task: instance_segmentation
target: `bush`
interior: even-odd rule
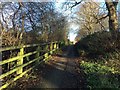
[[[120,33],[118,33],[118,37],[119,38],[115,39],[111,36],[111,33],[106,31],[101,31],[103,32],[97,32],[91,35],[89,35],[82,39],[75,45],[79,51],[80,53],[81,51],[85,53],[83,54],[89,56],[87,57],[95,58],[99,58],[100,56],[105,57],[105,56],[109,56],[109,53],[117,52],[116,53],[120,51]]]

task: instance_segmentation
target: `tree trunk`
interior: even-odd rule
[[[114,38],[114,43],[111,44],[113,44],[113,48],[117,46],[118,44],[117,45],[118,34],[118,30],[119,32],[118,27],[118,19],[116,10],[117,6],[119,0],[115,0],[113,3],[113,0],[105,0],[106,2],[105,3],[108,10],[109,22],[109,29],[111,33],[113,40]]]
[[[118,31],[118,19],[116,9],[118,2],[116,1],[117,2],[112,2],[112,0],[105,0],[106,2],[105,3],[108,10],[109,20],[109,30],[113,33]]]

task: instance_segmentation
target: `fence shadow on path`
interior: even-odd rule
[[[69,47],[68,45],[66,52],[65,51],[62,55],[58,54],[52,57],[47,63],[39,65],[36,69],[33,70],[33,74],[36,73],[37,75],[37,79],[41,78],[40,79],[40,80],[36,82],[37,83],[30,85],[32,84],[28,83],[27,84],[25,88],[38,88],[42,89],[47,88],[80,88],[80,90],[86,89],[86,81],[84,77],[84,73],[78,73],[74,71],[75,65],[71,63],[75,60],[77,60],[74,58],[76,58],[80,55],[77,55],[78,53],[75,49],[74,45],[70,45]],[[74,70],[71,70],[72,69]]]

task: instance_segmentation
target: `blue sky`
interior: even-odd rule
[[[75,38],[77,34],[76,33],[76,29],[77,31],[78,27],[76,24],[72,23],[71,22],[71,18],[70,18],[73,14],[71,10],[70,9],[66,10],[64,9],[65,7],[63,9],[61,8],[62,4],[65,0],[55,0],[57,1],[56,4],[56,10],[60,12],[64,15],[67,16],[67,20],[69,21],[69,25],[68,29],[69,27],[69,32],[68,39],[70,39],[70,41],[74,41]]]

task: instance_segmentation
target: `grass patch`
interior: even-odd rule
[[[87,81],[88,83],[87,87],[92,89],[93,88],[108,88],[119,89],[120,87],[120,79],[119,81],[120,77],[120,72],[115,70],[114,68],[99,64],[94,62],[95,63],[91,62],[82,61],[80,64],[80,65],[83,69],[87,77]]]

